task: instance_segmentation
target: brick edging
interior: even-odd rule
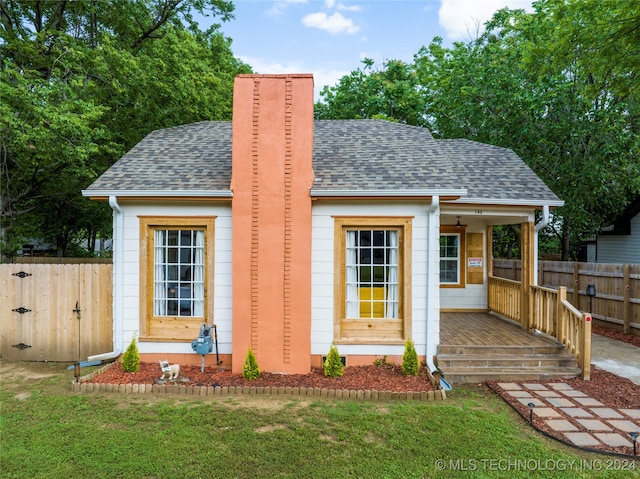
[[[413,392],[400,392],[369,390],[349,390],[318,388],[276,387],[241,386],[198,386],[147,384],[112,384],[81,382],[71,382],[71,388],[72,392],[107,392],[133,394],[172,394],[202,396],[260,395],[267,396],[298,396],[331,397],[347,399],[370,400],[394,400],[398,399],[423,400],[429,401],[446,399],[446,394],[444,390]]]
[[[71,388],[72,392],[100,392],[134,394],[177,394],[181,395],[206,396],[260,395],[265,396],[306,396],[364,400],[421,400],[430,401],[446,399],[446,394],[444,390],[413,392],[400,392],[369,390],[350,390],[319,388],[277,387],[239,386],[203,386],[152,384],[109,384],[88,382],[94,377],[110,368],[113,362],[87,375],[80,378],[80,382],[71,382]]]

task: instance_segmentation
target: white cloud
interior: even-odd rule
[[[362,11],[362,7],[357,5],[353,5],[349,6],[340,3],[340,4],[336,5],[338,10],[347,11],[357,12]]]
[[[277,62],[258,57],[242,56],[240,54],[239,59],[244,62],[252,66],[255,73],[262,74],[271,74],[294,73],[308,73],[301,63],[293,62],[285,63]]]
[[[284,13],[289,4],[306,4],[309,0],[278,0],[273,3],[270,9],[265,12],[269,15],[279,15]]]
[[[327,9],[331,9],[335,7],[337,10],[348,11],[361,11],[362,9],[361,7],[357,5],[353,5],[349,6],[344,4],[344,3],[337,2],[336,0],[325,0],[325,6]]]
[[[305,16],[302,21],[305,26],[324,30],[332,34],[343,33],[354,34],[359,31],[359,27],[355,25],[351,19],[346,18],[337,12],[329,16],[323,12],[317,12]]]
[[[449,39],[456,40],[463,40],[476,37],[476,33],[481,33],[484,29],[483,25],[490,19],[496,11],[504,7],[508,7],[514,9],[522,8],[528,11],[532,11],[532,0],[441,0],[441,6],[439,10],[439,23],[445,30]]]
[[[258,57],[239,56],[240,60],[252,66],[255,73],[262,74],[304,73],[309,73],[313,74],[314,80],[314,97],[316,102],[320,99],[319,94],[324,86],[332,86],[338,83],[339,79],[351,72],[344,70],[339,70],[321,67],[310,67],[300,62],[295,62],[283,63]]]

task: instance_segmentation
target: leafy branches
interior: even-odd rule
[[[444,138],[464,138],[513,149],[566,204],[555,212],[561,218],[562,258],[569,259],[583,239],[611,221],[640,190],[640,98],[638,76],[640,69],[639,31],[640,4],[632,0],[616,2],[549,0],[534,2],[534,13],[502,8],[486,25],[485,32],[474,40],[456,43],[446,49],[438,37],[415,54],[413,65],[390,60],[376,70],[371,62],[342,78],[337,86],[322,91],[323,100],[315,109],[320,118],[368,118],[376,115],[403,122],[428,126],[435,135]]]
[[[68,243],[63,238],[80,234],[78,214],[101,225],[108,223],[109,210],[84,206],[80,192],[127,150],[152,130],[196,121],[229,119],[231,115],[233,77],[237,74],[250,72],[250,68],[235,58],[230,50],[230,41],[221,35],[215,26],[204,32],[197,27],[192,13],[212,14],[224,21],[232,18],[233,4],[223,0],[156,0],[97,2],[91,0],[22,2],[10,0],[0,3],[0,139],[2,153],[0,195],[0,220],[6,234],[14,227],[14,235],[39,238],[54,242],[62,253]],[[53,223],[49,217],[54,211],[73,211],[75,215],[57,215],[56,219],[69,218],[60,227],[69,234],[55,234],[38,226]],[[105,222],[93,216],[97,213],[103,215]]]

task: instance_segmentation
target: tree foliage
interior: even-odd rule
[[[438,136],[444,138],[466,138],[513,149],[566,204],[557,209],[553,231],[561,240],[563,259],[569,259],[584,238],[608,224],[640,190],[640,81],[640,3],[630,0],[616,2],[555,0],[541,0],[534,3],[534,13],[505,9],[497,12],[477,39],[444,47],[441,39],[437,37],[415,55],[413,64],[404,66],[405,72],[411,72],[411,83],[402,83],[409,91],[402,96],[411,99],[402,115],[387,110],[384,115],[400,121],[417,117]],[[388,61],[379,72],[370,65],[342,78],[338,86],[322,91],[323,100],[318,109],[325,118],[371,117],[373,111],[365,99],[387,98],[371,88],[395,61]],[[505,228],[504,247],[517,238],[517,230]]]
[[[260,369],[257,362],[257,358],[251,348],[249,348],[246,355],[244,365],[243,363],[242,375],[243,379],[252,380],[258,379],[261,373]]]
[[[320,119],[347,119],[380,118],[396,121],[411,125],[425,125],[424,100],[419,91],[417,83],[417,77],[412,65],[398,60],[386,61],[381,69],[376,69],[374,63],[371,59],[364,59],[362,67],[340,79],[338,85],[333,87],[325,86],[321,92],[324,101],[315,105],[315,118]]]
[[[414,341],[408,340],[405,343],[405,347],[403,355],[402,367],[403,373],[407,376],[411,375],[413,376],[417,376],[419,372],[420,365],[418,360],[418,356],[413,342]]]
[[[56,245],[60,255],[79,237],[89,241],[99,234],[107,234],[111,226],[108,209],[81,197],[80,192],[119,157],[152,130],[195,121],[229,119],[231,115],[233,78],[238,73],[249,72],[251,68],[234,58],[230,49],[230,40],[218,32],[218,24],[202,32],[192,16],[196,12],[214,16],[224,22],[232,18],[233,4],[223,0],[154,0],[98,2],[92,0],[68,2],[48,0],[22,2],[9,0],[0,3],[0,212],[6,248],[14,249],[27,238],[41,238]]]

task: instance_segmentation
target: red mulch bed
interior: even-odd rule
[[[598,334],[604,336],[621,341],[627,343],[640,347],[640,336],[628,333],[628,335],[620,331],[595,325],[592,325],[592,333]]]
[[[516,381],[520,383],[547,383],[561,382],[566,383],[575,389],[583,392],[590,397],[599,401],[607,407],[622,409],[640,409],[640,386],[627,379],[618,376],[591,365],[591,381],[585,381],[580,378],[571,378],[540,381]],[[529,408],[502,390],[497,382],[488,382],[487,385],[499,395],[528,421],[530,416]],[[533,425],[543,432],[562,441],[566,442],[561,433],[555,431],[546,425],[545,419],[539,419],[534,415]],[[619,454],[632,454],[632,449],[623,447],[610,447],[604,446],[597,450]],[[583,433],[588,431],[574,420],[572,423],[578,427]]]
[[[235,374],[229,371],[219,371],[207,367],[203,373],[200,366],[180,366],[180,374],[174,384],[198,386],[237,386],[319,388],[347,390],[406,392],[435,391],[425,372],[417,376],[404,376],[401,367],[396,365],[374,366],[350,366],[345,368],[343,376],[335,378],[324,376],[322,369],[313,369],[309,374],[277,374],[263,372],[257,380],[246,380],[239,374]],[[140,362],[140,372],[129,373],[123,372],[121,363],[117,363],[107,370],[97,375],[87,382],[110,384],[156,384],[162,374],[157,363]]]

